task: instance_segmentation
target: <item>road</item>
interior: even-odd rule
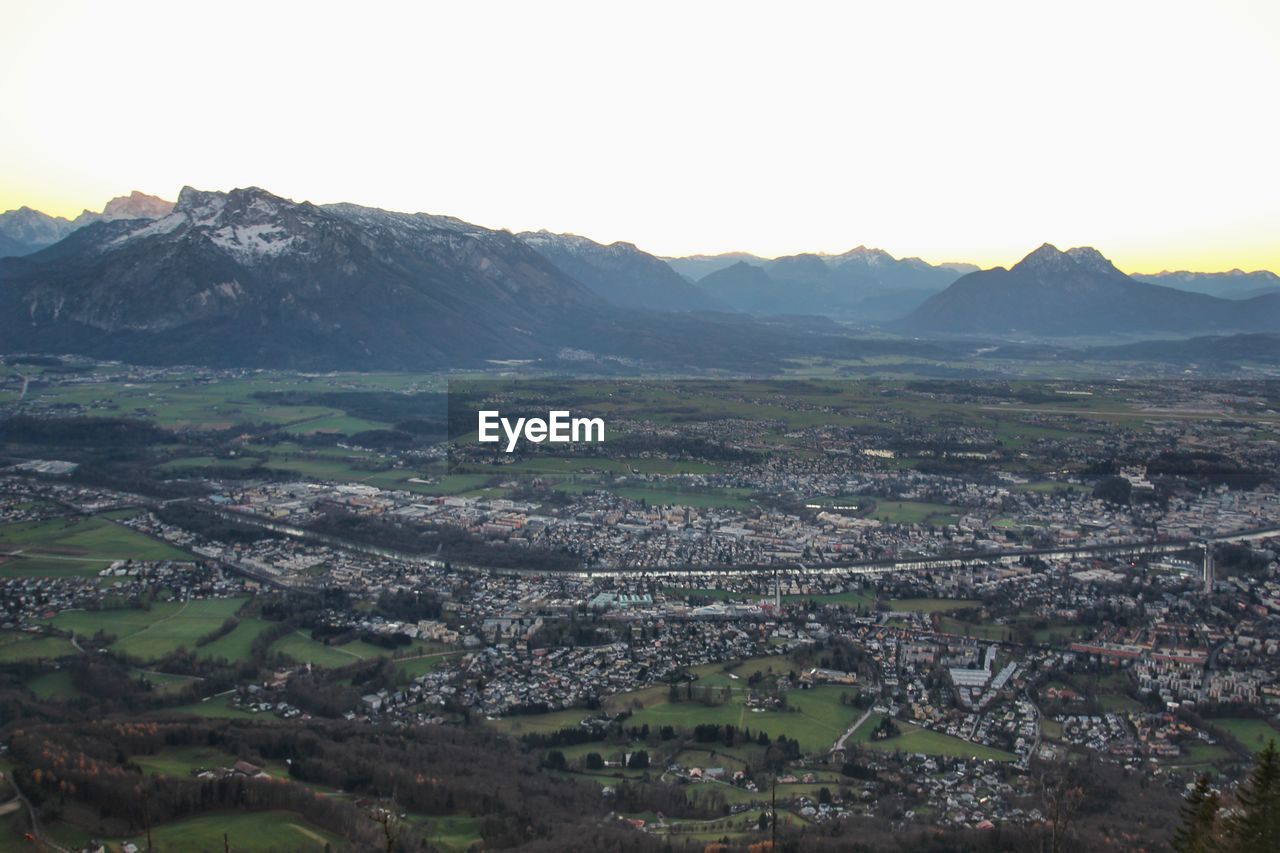
[[[866,721],[873,712],[872,708],[868,708],[861,717],[860,717],[846,730],[836,742],[830,751],[833,752],[844,748],[847,739],[854,734],[857,729]]]

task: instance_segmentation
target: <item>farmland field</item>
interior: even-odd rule
[[[30,576],[48,574],[95,575],[112,561],[132,559],[141,560],[191,560],[190,555],[167,544],[127,528],[104,516],[61,518],[37,522],[25,522],[0,526],[0,551],[18,554],[20,558],[0,564],[0,575]]]
[[[231,632],[195,650],[199,657],[210,659],[222,658],[230,661],[245,660],[249,658],[252,644],[259,634],[271,625],[269,621],[256,618],[243,619]]]
[[[146,660],[158,659],[180,647],[196,650],[196,640],[218,628],[225,619],[233,615],[245,601],[241,598],[156,603],[148,610],[130,608],[96,611],[65,611],[54,618],[51,623],[60,629],[72,631],[80,636],[91,637],[100,630],[117,638],[110,648]]]
[[[0,634],[0,663],[10,663],[40,659],[50,659],[77,654],[76,650],[69,640],[61,637],[43,636],[15,633]]]
[[[351,845],[342,839],[308,823],[298,814],[281,811],[246,812],[230,811],[205,815],[158,826],[152,831],[154,852],[189,851],[193,853],[221,853],[228,844],[232,850],[265,851],[275,850],[306,851],[349,850]],[[128,839],[142,849],[147,849],[147,837],[143,835]]]
[[[1221,730],[1231,735],[1252,754],[1262,750],[1274,738],[1280,747],[1280,731],[1265,720],[1250,718],[1216,718],[1207,721],[1212,728]]]

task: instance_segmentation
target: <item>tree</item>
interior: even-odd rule
[[[1085,796],[1084,787],[1075,780],[1064,775],[1051,785],[1043,774],[1041,780],[1041,795],[1049,831],[1049,851],[1056,853],[1069,849],[1068,839],[1072,822]]]
[[[604,767],[604,763],[600,754],[595,752],[589,752],[585,758],[585,765],[588,770],[599,770]]]
[[[567,765],[566,759],[564,753],[558,750],[551,750],[547,755],[545,765],[549,768],[555,770],[564,770]]]
[[[818,791],[818,800],[820,804],[831,805],[832,797],[830,790],[824,786]]]
[[[1208,853],[1218,848],[1217,827],[1217,813],[1220,806],[1220,799],[1217,793],[1210,788],[1208,774],[1199,777],[1194,788],[1179,809],[1183,824],[1175,831],[1172,842],[1172,846],[1176,853]]]
[[[1280,849],[1280,755],[1274,739],[1256,757],[1255,766],[1248,780],[1240,785],[1236,795],[1237,809],[1226,821],[1226,850],[1244,852]]]
[[[767,812],[762,811],[759,816],[757,823],[758,829],[762,831],[769,827],[769,817]]]
[[[650,759],[646,750],[638,750],[632,754],[628,763],[628,767],[638,769],[647,769],[650,764]]]

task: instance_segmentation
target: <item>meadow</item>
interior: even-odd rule
[[[244,604],[244,598],[194,600],[179,602],[156,602],[148,609],[127,608],[95,611],[64,611],[51,620],[55,627],[89,639],[100,631],[116,637],[110,649],[145,660],[153,660],[171,653],[180,647],[195,651],[197,640],[215,630]]]
[[[1251,718],[1214,718],[1207,721],[1211,728],[1227,733],[1252,754],[1256,753],[1264,749],[1269,741],[1274,739],[1280,748],[1280,731],[1266,720]]]
[[[883,719],[882,715],[872,714],[858,729],[848,741],[864,748],[882,751],[911,753],[968,759],[1004,761],[1013,761],[1016,756],[1007,752],[899,721],[897,725],[901,731],[901,735],[879,740],[872,739],[872,734]]]
[[[308,823],[298,814],[281,811],[243,812],[230,811],[209,814],[161,825],[152,830],[152,849],[157,853],[168,851],[176,853],[222,853],[229,844],[230,849],[309,851],[351,850],[351,845],[343,839]],[[147,850],[147,837],[142,835],[120,840],[132,842],[140,849]]]
[[[61,637],[43,636],[12,632],[0,633],[0,663],[11,663],[58,658],[78,653],[69,640]]]
[[[113,562],[119,560],[192,560],[192,555],[124,526],[106,515],[59,518],[36,522],[22,522],[0,526],[0,551],[15,555],[0,564],[0,575],[23,576],[73,575],[94,576]]]

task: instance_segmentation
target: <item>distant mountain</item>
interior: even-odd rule
[[[198,191],[187,187],[170,214],[155,220],[119,219],[92,223],[33,256],[0,260],[0,336],[9,350],[62,351],[145,362],[304,367],[408,367],[474,363],[482,359],[532,357],[555,352],[562,331],[604,306],[600,299],[514,236],[445,217],[394,213],[350,205],[319,206],[282,199],[256,187],[224,193]]]
[[[691,281],[696,282],[708,275],[740,262],[758,265],[766,264],[767,260],[744,252],[732,252],[716,255],[695,255],[675,258],[665,257],[661,259],[679,274]]]
[[[1249,300],[1233,301],[1141,282],[1125,275],[1095,249],[1084,247],[1062,251],[1046,243],[1010,269],[998,268],[966,274],[941,293],[930,298],[897,325],[905,331],[971,334],[1073,336],[1113,333],[1191,332],[1221,330],[1244,331],[1271,329],[1280,321],[1280,299],[1264,296]]]
[[[711,297],[740,311],[764,314],[789,313],[810,313],[806,312],[781,312],[776,310],[779,298],[780,284],[766,273],[762,266],[744,261],[739,261],[729,266],[711,273],[698,282],[697,286]]]
[[[112,221],[124,219],[158,219],[167,215],[173,211],[175,203],[150,195],[135,190],[128,196],[117,197],[109,200],[100,214],[85,210],[73,221],[73,225],[80,227],[99,221]]]
[[[61,240],[78,227],[64,217],[54,217],[28,207],[24,206],[0,214],[0,257],[25,255]]]
[[[123,219],[157,219],[171,212],[175,203],[135,191],[128,196],[114,198],[108,202],[101,213],[85,210],[73,220],[52,216],[26,207],[0,214],[0,257],[20,256],[29,254],[59,241],[78,229],[98,221],[113,221]]]
[[[876,323],[901,316],[953,282],[966,271],[977,268],[960,265],[933,266],[917,258],[897,259],[883,250],[860,247],[839,255],[800,254],[764,261],[757,259],[740,261],[701,278],[697,285],[716,299],[738,310],[762,314],[811,314]]]
[[[615,306],[678,312],[700,310],[724,310],[724,306],[690,283],[660,259],[642,251],[632,244],[621,242],[603,245],[584,237],[568,234],[557,234],[544,231],[519,233],[518,237],[562,270],[585,285],[597,295]]]
[[[1280,276],[1265,270],[1249,272],[1236,269],[1228,272],[1214,273],[1204,273],[1183,271],[1171,272],[1167,271],[1153,274],[1130,274],[1135,280],[1229,299],[1246,299],[1267,293],[1280,292]]]

